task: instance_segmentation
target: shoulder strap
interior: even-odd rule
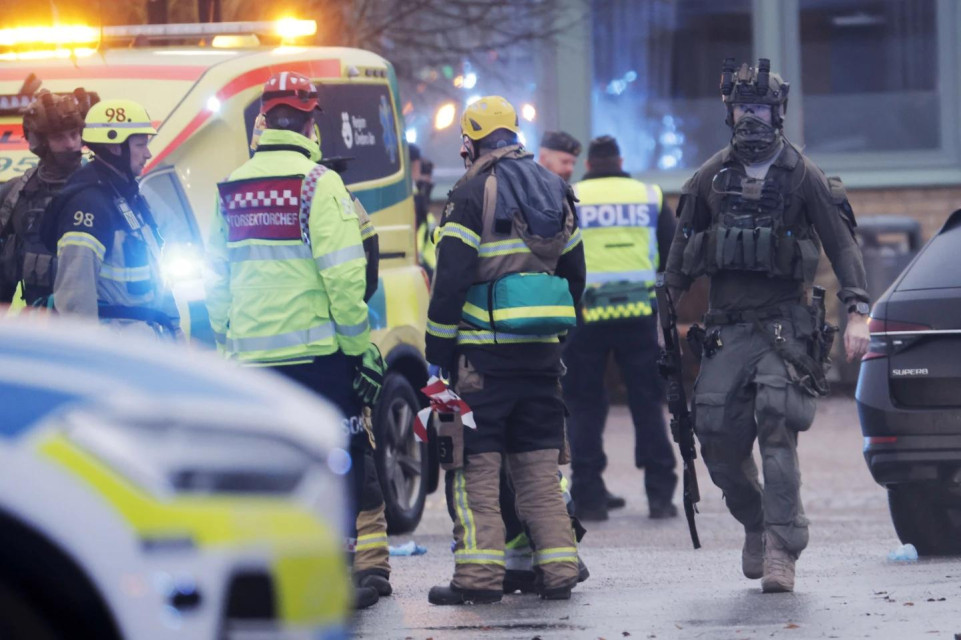
[[[311,170],[304,178],[302,183],[300,209],[300,221],[302,240],[309,247],[311,247],[311,241],[309,229],[309,217],[313,199],[319,179],[328,171],[327,167],[317,164]]]

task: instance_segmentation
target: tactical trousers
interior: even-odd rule
[[[714,483],[722,490],[730,512],[749,531],[767,531],[776,536],[788,552],[797,557],[808,543],[808,525],[800,499],[800,472],[797,453],[798,433],[812,426],[817,401],[797,383],[797,375],[776,350],[771,340],[782,340],[781,344],[796,348],[805,348],[789,319],[774,319],[759,323],[732,324],[719,327],[723,347],[712,357],[703,359],[694,394],[696,434],[701,444],[702,456]],[[759,482],[759,473],[752,454],[755,438],[760,448],[764,482],[763,489]]]
[[[363,409],[352,387],[357,359],[338,352],[328,356],[317,357],[311,363],[273,367],[279,372],[320,394],[335,405],[345,415],[344,428],[349,433],[351,466],[348,478],[353,529],[349,534],[347,548],[355,577],[372,572],[389,578],[390,569],[386,519],[384,513],[385,505],[367,432],[362,427],[360,417]]]
[[[558,454],[563,442],[564,409],[558,381],[555,377],[499,378],[474,374],[466,387],[462,374],[456,390],[472,409],[477,428],[464,430],[465,467],[447,472],[445,480],[448,508],[454,523],[455,569],[452,583],[456,588],[501,593],[505,568],[505,527],[499,504],[502,465],[506,465],[507,472],[515,489],[517,514],[526,525],[534,544],[533,564],[539,570],[544,588],[552,589],[575,586],[578,576],[576,543],[558,477]]]
[[[565,402],[571,414],[568,423],[572,461],[571,493],[576,504],[602,506],[606,504],[606,489],[602,477],[607,461],[603,446],[603,435],[609,407],[609,400],[604,381],[609,354],[613,353],[627,391],[629,405],[635,432],[635,465],[645,470],[645,490],[650,503],[670,503],[677,483],[676,460],[663,416],[663,384],[657,371],[656,363],[658,352],[656,315],[619,322],[579,324],[566,340],[563,359],[568,370],[562,379]]]

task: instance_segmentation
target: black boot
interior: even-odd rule
[[[354,609],[356,610],[365,609],[377,603],[379,599],[379,596],[377,590],[371,587],[359,586],[354,588]]]
[[[523,593],[536,593],[535,576],[534,571],[516,570],[506,570],[503,585],[503,592],[506,594],[512,594],[518,592]]]
[[[584,582],[590,577],[590,573],[586,565],[580,557],[578,557],[578,583]]]
[[[626,506],[626,501],[623,497],[613,494],[609,491],[605,490],[606,505],[608,510],[613,510],[622,508]]]
[[[503,593],[499,591],[477,590],[460,589],[452,584],[447,585],[439,585],[431,588],[428,599],[431,604],[440,605],[486,604],[499,602],[502,598]]]
[[[379,573],[369,573],[365,575],[355,576],[355,584],[359,587],[369,587],[375,589],[379,596],[390,596],[392,593],[392,586],[387,577]]]

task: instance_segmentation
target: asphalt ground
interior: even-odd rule
[[[821,402],[813,428],[800,436],[804,507],[811,522],[811,544],[798,561],[796,591],[790,594],[761,594],[760,581],[746,580],[739,571],[743,529],[729,514],[699,459],[698,468],[702,498],[697,521],[703,548],[692,550],[684,516],[668,521],[648,519],[642,472],[633,467],[633,432],[626,406],[613,406],[604,440],[610,463],[605,477],[611,491],[627,498],[627,508],[611,512],[610,521],[588,524],[589,531],[581,544],[581,554],[591,572],[590,579],[576,588],[570,601],[542,601],[533,595],[512,595],[493,605],[438,607],[426,602],[430,586],[448,583],[452,571],[451,526],[441,491],[429,496],[423,520],[415,533],[391,538],[394,545],[413,539],[429,549],[425,556],[392,557],[394,594],[356,616],[355,631],[358,638],[449,639],[661,638],[759,639],[858,638],[905,640],[927,638],[961,640],[961,558],[932,558],[913,563],[893,563],[886,556],[900,544],[891,523],[884,490],[872,481],[861,454],[862,440],[853,399],[835,396]]]

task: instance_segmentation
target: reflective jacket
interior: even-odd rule
[[[136,183],[122,176],[112,167],[96,159],[74,173],[50,205],[49,215],[44,216],[43,236],[49,247],[56,250],[57,267],[53,290],[55,308],[58,312],[97,317],[110,324],[142,330],[148,328],[154,333],[179,334],[179,320],[172,297],[164,285],[160,270],[161,239],[152,215]]]
[[[269,129],[264,132],[254,156],[219,185],[220,197],[208,248],[208,267],[205,279],[208,308],[212,327],[219,344],[228,356],[252,364],[296,364],[341,350],[348,355],[361,355],[369,343],[368,307],[364,301],[366,263],[358,217],[350,195],[337,173],[315,163],[320,159],[319,146],[298,133]]]
[[[563,180],[534,162],[531,154],[515,144],[489,153],[480,158],[452,189],[441,223],[437,248],[437,264],[428,312],[426,355],[429,362],[452,369],[458,351],[465,353],[477,371],[499,375],[535,374],[559,375],[562,369],[559,336],[517,335],[480,329],[462,320],[468,291],[475,284],[492,282],[502,276],[513,273],[546,272],[565,279],[575,305],[583,292],[585,270],[581,237],[574,214],[572,194]],[[540,215],[547,210],[555,210],[552,215]]]
[[[582,303],[582,319],[587,323],[647,316],[652,314],[653,286],[659,261],[657,235],[658,221],[664,198],[659,187],[643,183],[626,176],[608,176],[584,180],[572,186],[578,198],[577,213],[583,239],[587,272],[587,286]]]

